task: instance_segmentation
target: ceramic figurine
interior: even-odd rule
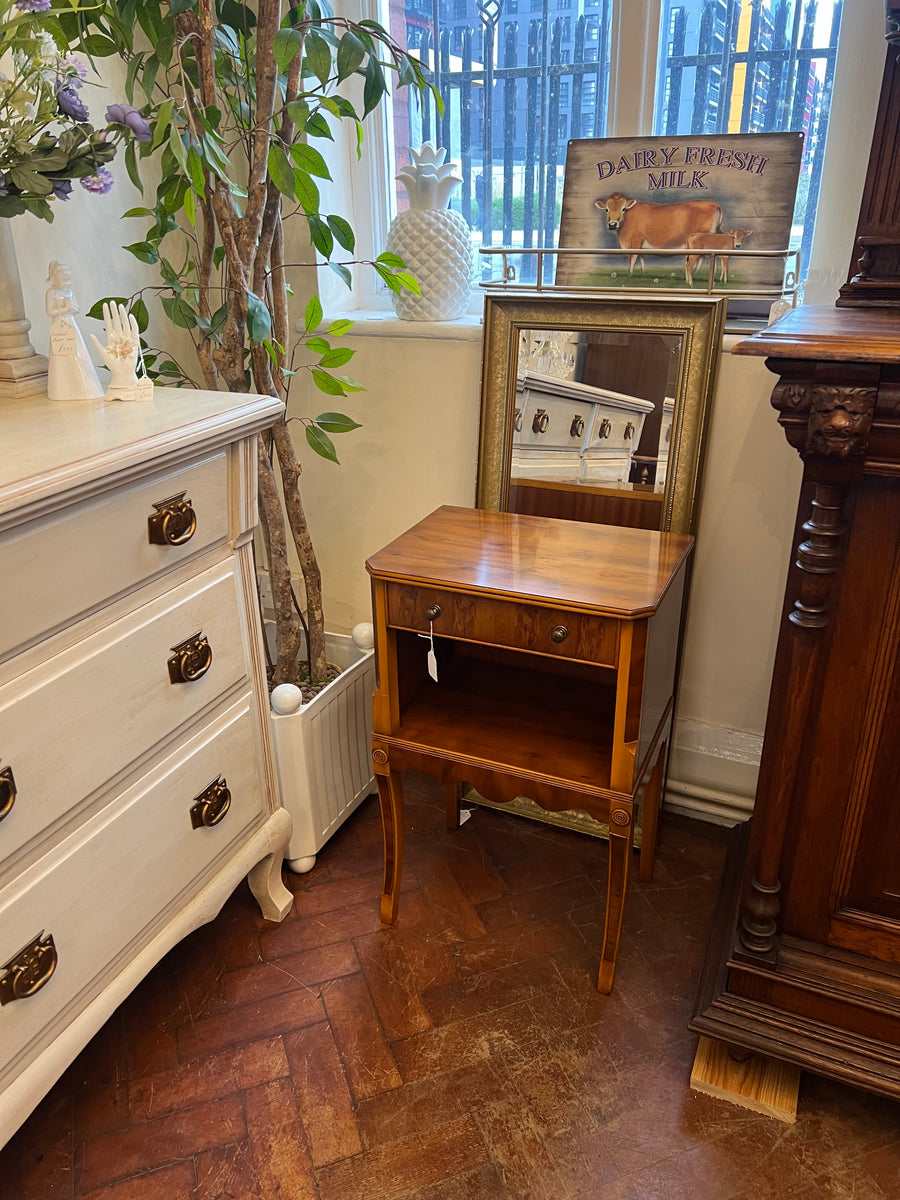
[[[102,346],[94,334],[89,336],[111,372],[112,377],[106,391],[105,398],[110,401],[116,400],[125,401],[152,399],[152,382],[145,376],[137,377],[136,368],[140,351],[140,339],[138,326],[135,317],[128,313],[124,305],[104,302],[103,311],[107,342],[106,346]]]
[[[103,396],[103,389],[86,345],[73,317],[79,310],[72,288],[70,270],[64,265],[54,260],[50,265],[47,281],[50,285],[46,293],[45,303],[47,315],[52,318],[50,330],[49,366],[47,389],[49,399],[62,401],[98,399]]]

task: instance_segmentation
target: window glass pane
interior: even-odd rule
[[[842,0],[665,0],[663,5],[654,130],[657,135],[803,131],[806,137],[790,246],[801,248],[801,273],[805,276],[812,236],[830,106]]]
[[[609,27],[613,0],[532,0],[407,0],[390,6],[390,30],[394,38],[422,60],[443,97],[444,115],[436,113],[434,103],[410,103],[403,92],[395,96],[394,139],[397,168],[409,164],[409,149],[429,140],[447,149],[447,158],[460,164],[464,182],[451,202],[473,229],[473,245],[539,247],[556,245],[566,148],[569,138],[604,137],[609,83]],[[406,208],[405,191],[398,185],[397,208]],[[482,263],[484,277],[491,275],[491,264]],[[534,260],[525,260],[521,277],[527,280],[526,269]]]

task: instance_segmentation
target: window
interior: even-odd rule
[[[474,245],[555,246],[567,139],[638,134],[676,134],[803,130],[806,136],[793,238],[806,264],[819,188],[842,6],[841,0],[655,0],[659,12],[658,57],[650,80],[639,62],[647,36],[647,12],[654,0],[598,0],[577,6],[583,15],[570,18],[568,0],[534,0],[516,5],[500,0],[458,0],[454,5],[454,30],[419,0],[395,0],[389,8],[392,36],[418,52],[445,100],[443,117],[431,106],[402,105],[395,110],[393,142],[398,167],[408,160],[408,146],[435,139],[462,168],[463,184],[453,202],[472,227]],[[634,64],[622,60],[629,22],[633,27]],[[620,46],[618,63],[609,62],[613,44]]]

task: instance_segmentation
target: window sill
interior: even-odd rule
[[[469,313],[456,320],[438,322],[401,320],[392,311],[362,310],[353,310],[345,312],[328,313],[327,322],[345,319],[351,321],[353,327],[348,336],[362,337],[371,336],[384,336],[396,338],[416,338],[432,340],[471,341],[481,341],[483,322],[481,314]]]

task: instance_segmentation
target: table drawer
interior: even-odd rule
[[[585,432],[591,427],[593,406],[590,402],[564,398],[556,398],[544,393],[527,391],[517,399],[521,404],[521,420],[516,415],[514,444],[523,447],[538,447],[548,449],[580,448]]]
[[[247,677],[237,586],[231,561],[209,570],[28,671],[0,689],[0,772],[10,772],[16,793],[12,807],[0,823],[0,862],[10,858],[128,765],[193,720],[198,713]],[[212,659],[206,673],[184,682],[173,682],[168,665],[175,647],[199,633],[206,639]],[[203,647],[187,667],[198,661],[203,666]]]
[[[112,970],[117,972],[141,950],[175,904],[184,905],[221,856],[259,822],[264,811],[249,698],[244,698],[127,792],[0,893],[0,1019],[0,1086],[38,1054],[102,988]],[[9,1000],[13,971],[1,969],[42,933],[52,938],[59,964],[45,985],[31,995]],[[222,776],[230,793],[230,806],[217,824],[193,826],[191,810],[201,793]],[[17,990],[28,990],[27,976]]]
[[[0,592],[0,658],[31,643],[76,618],[227,538],[228,528],[228,461],[224,450],[175,471],[162,472],[61,510],[51,518],[39,518],[0,537],[0,553],[3,563],[3,583]],[[190,536],[190,513],[165,521],[165,513],[156,524],[166,526],[157,536],[181,539],[177,544],[151,542],[148,520],[158,515],[157,506],[182,494],[197,522]]]
[[[434,604],[442,610],[433,623],[433,633],[437,635],[614,667],[617,662],[618,638],[618,622],[604,617],[568,612],[564,610],[504,600],[486,596],[463,594],[437,588],[389,583],[387,587],[387,621],[391,627],[428,632],[429,622],[426,612]],[[563,640],[555,641],[552,636],[555,630],[566,630]]]

